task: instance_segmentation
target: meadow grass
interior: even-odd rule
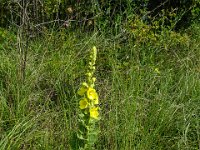
[[[192,150],[196,150],[200,148],[200,78],[200,47],[199,43],[200,39],[199,25],[197,24],[187,29],[183,34],[172,32],[161,32],[156,41],[150,36],[145,39],[141,38],[140,40],[135,39],[131,32],[128,34],[117,36],[109,36],[97,33],[88,33],[56,31],[48,32],[42,37],[32,40],[29,45],[25,75],[25,79],[22,83],[20,79],[20,57],[17,47],[14,42],[2,42],[0,54],[0,149],[4,150],[9,149],[38,149],[42,150],[69,149],[77,149],[78,145],[78,141],[76,137],[76,133],[78,129],[78,104],[79,100],[76,93],[80,83],[84,81],[86,61],[89,51],[94,44],[98,50],[95,76],[97,77],[96,88],[99,94],[101,106],[101,119],[99,125],[100,132],[98,140],[95,145],[96,149],[101,150]]]

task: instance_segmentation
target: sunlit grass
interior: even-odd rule
[[[28,53],[25,82],[21,83],[19,79],[19,59],[17,47],[13,47],[12,51],[8,52],[3,48],[0,53],[0,118],[0,149],[74,149],[78,146],[78,141],[75,136],[78,129],[78,100],[76,93],[80,83],[84,81],[84,74],[87,54],[92,44],[97,46],[98,52],[96,71],[95,75],[97,78],[96,89],[99,94],[102,118],[99,125],[100,132],[98,140],[95,145],[96,149],[115,150],[131,150],[168,149],[170,150],[199,149],[200,134],[200,111],[199,107],[200,103],[200,65],[199,58],[200,54],[198,25],[186,31],[189,38],[188,44],[174,39],[170,36],[160,36],[158,41],[152,41],[149,39],[143,43],[135,43],[133,37],[128,35],[127,39],[123,42],[115,37],[106,37],[98,34],[70,33],[63,34],[59,33],[48,34],[43,38],[31,42]],[[163,46],[167,43],[167,47]]]

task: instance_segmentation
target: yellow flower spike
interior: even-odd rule
[[[90,108],[89,112],[90,110],[90,117],[96,119],[98,119],[99,116],[98,107],[92,107],[94,108]]]
[[[81,96],[82,96],[81,100],[79,102],[79,107],[81,111],[80,112],[80,116],[79,120],[80,126],[78,134],[77,134],[80,139],[85,139],[85,140],[82,147],[81,145],[81,148],[86,149],[90,149],[95,146],[94,145],[95,140],[93,139],[91,139],[90,135],[95,135],[95,139],[97,135],[95,134],[98,132],[98,128],[95,127],[96,122],[100,120],[100,115],[99,113],[100,109],[98,106],[99,103],[98,94],[94,88],[96,79],[97,78],[93,77],[95,70],[95,64],[97,52],[97,50],[95,46],[91,48],[89,57],[88,58],[88,63],[87,68],[88,68],[85,74],[86,76],[86,82],[81,85],[77,93]],[[87,127],[86,129],[84,128]]]
[[[89,87],[87,91],[87,98],[91,100],[97,100],[98,98],[98,93],[97,95],[96,90],[90,87]]]
[[[88,107],[89,105],[88,101],[85,97],[84,99],[80,100],[79,104],[79,108],[82,109],[84,109]]]
[[[84,82],[83,82],[81,87],[80,88],[77,93],[79,94],[77,95],[83,96],[88,89],[88,84]]]

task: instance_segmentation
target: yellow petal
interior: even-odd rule
[[[88,88],[87,93],[87,95],[88,99],[93,100],[98,100],[98,96],[95,89],[92,88]]]
[[[95,104],[99,104],[99,101],[97,96],[97,99],[94,99],[93,102]]]
[[[80,100],[79,104],[79,108],[82,109],[83,109],[87,108],[89,104],[88,103],[87,99],[85,98],[81,100]]]
[[[90,110],[90,117],[96,119],[98,119],[99,115],[98,108],[96,107],[92,108]]]
[[[87,90],[88,88],[88,87],[87,83],[83,82],[85,83],[82,83],[82,85],[77,92],[79,94],[77,95],[83,96]]]

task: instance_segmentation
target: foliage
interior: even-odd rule
[[[27,62],[26,77],[23,85],[19,79],[19,52],[16,46],[16,40],[9,40],[9,38],[16,39],[16,35],[9,31],[1,29],[2,37],[5,32],[2,44],[3,46],[0,55],[1,60],[0,69],[0,104],[0,126],[1,136],[0,149],[75,149],[82,143],[75,137],[75,133],[79,130],[79,114],[82,110],[77,110],[79,101],[76,92],[79,87],[79,83],[84,81],[85,67],[88,51],[91,45],[96,45],[98,48],[98,58],[96,64],[97,69],[95,75],[98,79],[96,83],[96,87],[99,95],[101,110],[101,120],[99,123],[99,135],[95,145],[96,149],[165,149],[198,149],[199,135],[200,126],[199,125],[199,91],[200,87],[199,78],[200,73],[199,66],[199,43],[200,35],[199,24],[194,24],[189,28],[181,33],[171,31],[167,28],[156,30],[156,24],[151,27],[138,18],[133,19],[129,24],[126,33],[127,38],[114,36],[108,37],[96,34],[66,31],[46,31],[45,35],[30,42]],[[8,52],[7,46],[11,50]]]
[[[0,28],[0,48],[1,52],[3,50],[9,51],[13,49],[13,47],[16,47],[16,44],[15,44],[17,40],[16,35],[10,31],[3,28]]]
[[[52,0],[46,0],[42,2],[37,0],[29,2],[27,15],[28,15],[33,25],[51,21],[56,20],[55,24],[61,25],[65,22],[70,25],[74,27],[76,24],[76,28],[89,28],[91,29],[96,28],[102,31],[108,27],[112,27],[115,31],[120,29],[120,25],[127,21],[131,17],[139,14],[141,18],[151,23],[150,19],[160,20],[161,18],[165,17],[165,25],[174,25],[174,28],[179,29],[190,25],[193,20],[198,20],[199,16],[199,8],[200,4],[198,0],[177,1],[176,3],[170,1],[154,1],[148,0],[140,1],[122,0],[117,2],[112,0],[107,1],[101,0],[94,0],[88,1],[84,0],[78,1]],[[21,13],[20,15],[21,6],[20,1],[0,1],[1,11],[1,26],[5,26],[9,22],[13,24],[19,24]],[[171,13],[175,13],[177,15],[173,17],[168,17]]]
[[[110,0],[106,1],[76,1],[48,0],[40,1],[34,0],[27,8],[27,20],[31,28],[21,32],[20,20],[22,16],[18,3],[23,1],[1,1],[4,20],[2,19],[1,26],[8,28],[0,28],[0,136],[0,149],[42,149],[46,150],[57,149],[76,149],[89,143],[97,150],[115,150],[119,149],[126,150],[134,149],[143,150],[150,149],[155,150],[160,149],[164,150],[179,149],[183,150],[190,149],[199,149],[200,117],[199,101],[200,97],[200,43],[200,24],[192,19],[198,19],[199,1],[192,1],[191,5],[187,5],[192,16],[187,16],[192,20],[190,26],[186,29],[181,27],[178,32],[175,27],[182,14],[187,9],[185,4],[180,6],[180,11],[176,11],[167,5],[157,12],[157,17],[148,13],[148,1],[137,1],[123,0],[115,2]],[[24,69],[24,80],[20,80],[21,60],[22,45],[27,46],[26,61],[26,69]],[[96,45],[98,49],[98,58],[95,63],[97,80],[94,87],[94,57],[87,56],[92,45]],[[54,25],[60,25],[69,19],[70,23],[58,28]],[[39,35],[32,34],[35,30],[42,30]],[[90,32],[84,32],[86,27],[91,27]],[[92,61],[88,70],[88,58]],[[89,102],[94,106],[90,109]],[[14,33],[13,28],[18,31]],[[78,83],[82,83],[80,88]],[[88,127],[93,130],[88,131]],[[27,33],[28,39],[24,34]]]

